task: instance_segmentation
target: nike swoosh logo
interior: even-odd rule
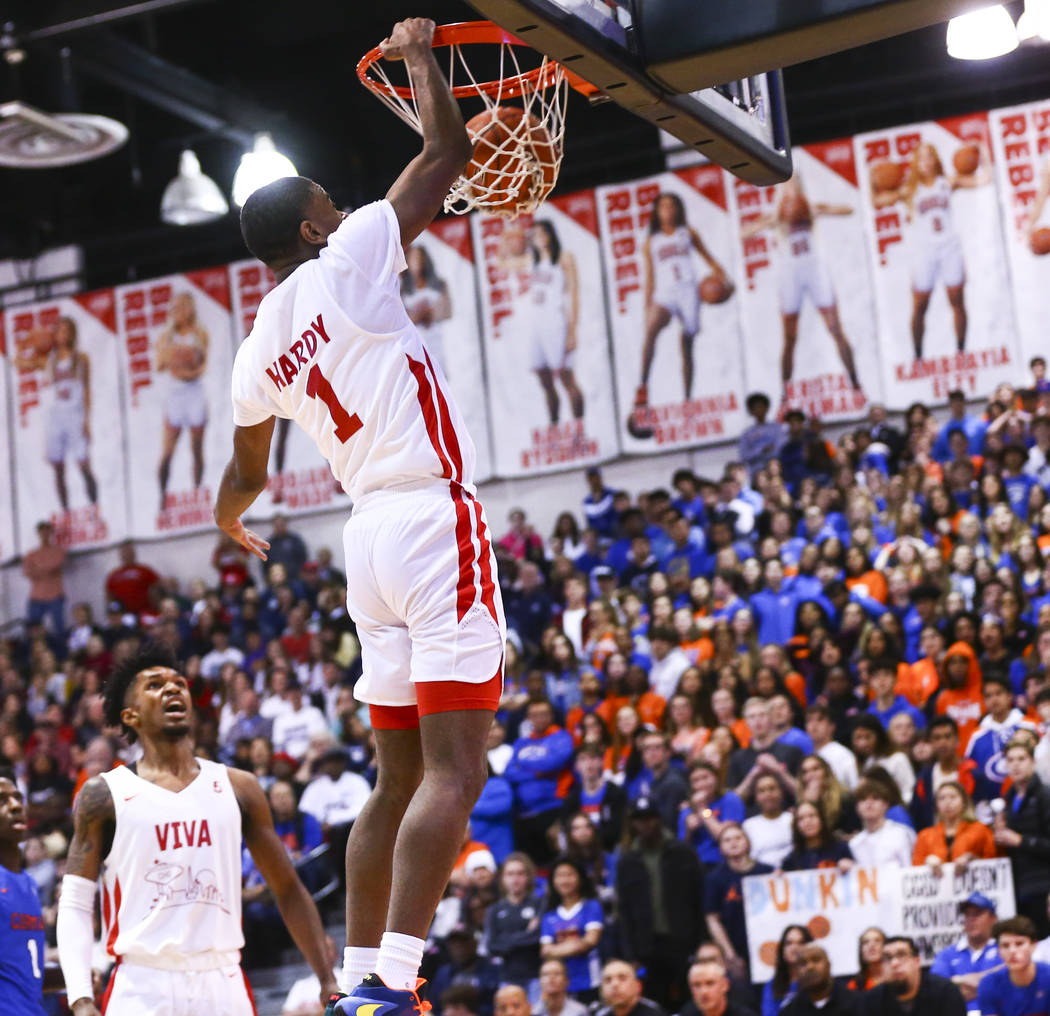
[[[355,1011],[355,1016],[374,1016],[378,1009],[384,1008],[384,1004],[377,1003],[376,1003],[358,1005]]]
[[[128,802],[132,800],[139,795],[137,793],[136,795],[132,795],[124,798],[124,803]]]

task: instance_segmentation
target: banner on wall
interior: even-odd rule
[[[1015,915],[1015,900],[1010,859],[973,861],[963,872],[956,871],[954,864],[946,864],[939,878],[926,867],[855,867],[845,874],[834,868],[744,877],[741,884],[753,982],[767,982],[775,971],[777,943],[786,927],[795,924],[806,926],[828,955],[834,977],[858,972],[858,941],[863,930],[876,925],[888,935],[903,934],[916,941],[923,964],[929,964],[940,950],[958,941],[963,929],[958,905],[976,891],[995,901],[999,919]]]
[[[856,136],[854,143],[868,227],[868,249],[873,270],[885,398],[892,408],[902,409],[914,402],[943,403],[951,390],[960,389],[973,398],[989,395],[999,381],[1017,381],[1018,359],[1013,312],[994,175],[988,115],[983,113],[916,124]]]
[[[269,518],[278,513],[300,514],[350,505],[341,485],[334,477],[327,463],[305,431],[287,419],[277,418],[273,434],[267,487],[249,509],[248,518]],[[230,264],[229,273],[235,346],[250,333],[261,300],[274,285],[273,274],[255,258]]]
[[[1008,256],[1021,353],[1025,368],[1033,356],[1047,356],[1046,323],[1050,314],[1050,101],[993,111],[990,115],[1000,197],[1003,212],[1005,243]],[[1014,379],[1018,382],[1023,375],[1018,369]]]
[[[10,451],[13,447],[12,430],[14,419],[11,410],[13,402],[11,386],[17,391],[18,382],[17,375],[8,370],[9,356],[10,351],[5,326],[5,315],[0,312],[0,406],[4,407],[0,413],[0,486],[0,490],[12,492]],[[8,509],[0,512],[0,562],[6,561],[17,554],[16,535],[16,518],[13,497],[8,493],[6,500]],[[32,549],[35,543],[22,547],[23,551]]]
[[[477,311],[477,278],[475,270],[475,250],[468,219],[452,216],[435,222],[416,239],[406,255],[409,267],[400,277],[403,302],[436,366],[442,370],[477,450],[476,481],[482,481],[493,476],[493,463],[486,409],[486,394]]]
[[[621,399],[619,422],[622,449],[634,453],[712,443],[733,438],[746,426],[738,294],[718,304],[701,304],[699,288],[716,267],[732,274],[735,231],[730,216],[725,174],[719,167],[704,165],[597,190],[616,383]],[[655,208],[660,219],[649,228]]]
[[[592,464],[617,455],[616,413],[609,353],[595,195],[591,190],[548,200],[535,214],[509,222],[498,217],[471,215],[480,264],[483,324],[496,472],[502,476],[523,476]]]
[[[121,345],[120,372],[126,403],[131,529],[138,538],[205,530],[214,526],[213,507],[221,476],[232,449],[232,411],[229,386],[232,367],[231,311],[229,277],[225,265],[161,278],[117,288],[117,315]]]
[[[775,406],[796,408],[823,420],[852,419],[864,414],[869,401],[881,400],[881,383],[870,271],[866,251],[863,216],[852,142],[848,139],[793,149],[795,173],[791,180],[777,187],[760,188],[739,179],[729,178],[737,231],[736,264],[744,341],[744,371],[748,391],[767,392]]]
[[[36,525],[45,518],[54,524],[56,541],[67,548],[90,548],[123,539],[127,531],[126,480],[121,402],[117,374],[119,356],[114,291],[108,289],[18,307],[5,312],[6,330],[17,387],[13,428],[19,544],[24,550],[37,545]]]

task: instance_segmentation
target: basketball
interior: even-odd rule
[[[880,162],[872,166],[871,173],[871,181],[875,192],[885,192],[899,189],[903,181],[904,175],[904,167],[900,164],[889,162]]]
[[[499,212],[516,212],[531,196],[534,178],[539,173],[543,198],[554,187],[557,169],[557,152],[548,132],[531,113],[523,130],[520,125],[526,112],[521,108],[498,106],[474,116],[465,125],[474,146],[473,156],[464,174],[472,182],[475,197],[491,197],[484,203],[487,210]]]
[[[1037,256],[1043,256],[1050,253],[1050,227],[1042,227],[1035,230],[1032,234],[1029,240],[1029,246],[1033,254]]]
[[[808,203],[800,194],[787,194],[781,202],[779,209],[779,216],[781,221],[789,225],[798,225],[806,223],[811,219],[811,215]]]
[[[766,941],[761,944],[759,951],[759,956],[762,962],[771,967],[776,967],[777,959],[777,942],[773,941]]]
[[[954,153],[953,160],[954,168],[959,175],[966,176],[971,175],[977,171],[980,163],[980,151],[978,145],[970,143],[961,147]]]
[[[816,915],[808,922],[807,926],[814,939],[819,939],[827,937],[831,930],[830,923],[826,917],[822,915]]]
[[[717,275],[712,273],[705,277],[701,282],[699,288],[701,300],[708,304],[720,304],[726,302],[731,296],[733,292],[733,287]]]

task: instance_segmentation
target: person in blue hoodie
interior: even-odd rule
[[[513,825],[514,791],[509,781],[503,776],[494,774],[490,766],[488,779],[471,813],[470,820],[473,836],[489,848],[499,865],[514,849]]]
[[[784,583],[784,569],[779,559],[773,558],[766,562],[763,571],[766,587],[750,597],[750,604],[758,626],[758,640],[761,645],[772,644],[785,645],[794,636],[795,618],[799,600],[796,594],[786,589]]]
[[[571,765],[574,747],[570,734],[554,724],[553,710],[549,702],[541,699],[530,703],[525,714],[531,734],[515,741],[511,758],[503,774],[514,788],[516,815],[514,826],[514,841],[518,849],[526,853],[540,865],[550,860],[552,853],[546,832],[559,816],[563,799],[571,782]]]

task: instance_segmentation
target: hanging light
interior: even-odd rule
[[[271,135],[264,132],[256,135],[253,149],[243,155],[233,181],[232,195],[234,204],[240,207],[254,191],[280,178],[298,175],[296,168],[289,158],[276,150]]]
[[[994,58],[1013,51],[1018,45],[1018,33],[1010,16],[1003,5],[998,4],[953,18],[949,22],[947,30],[947,50],[949,55],[957,59],[978,60]]]
[[[1017,23],[1017,33],[1021,43],[1034,42],[1050,42],[1050,0],[1026,0],[1024,10]]]
[[[165,222],[176,225],[191,225],[214,220],[227,214],[229,207],[226,199],[217,184],[202,172],[198,158],[193,151],[185,150],[181,153],[178,174],[166,187],[161,202],[161,219]]]

